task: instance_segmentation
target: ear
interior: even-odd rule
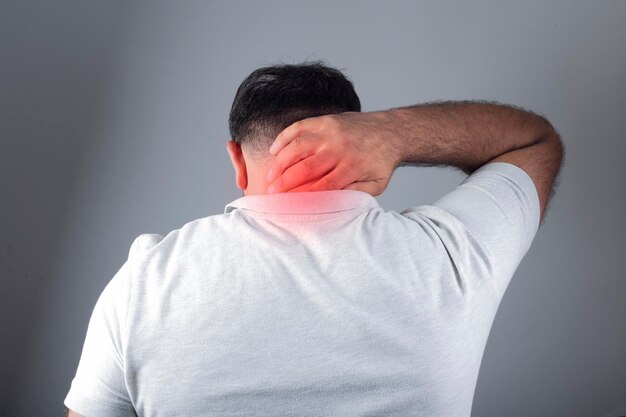
[[[237,187],[243,191],[247,188],[247,173],[245,161],[243,155],[241,148],[239,144],[231,140],[226,143],[227,150],[234,168],[236,176],[236,181]]]

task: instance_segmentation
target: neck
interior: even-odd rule
[[[266,180],[266,176],[269,166],[267,165],[258,165],[249,164],[247,167],[247,188],[243,191],[244,195],[267,194],[267,189],[269,184]]]

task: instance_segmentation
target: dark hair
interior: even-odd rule
[[[321,61],[306,61],[299,64],[280,64],[256,69],[239,86],[232,105],[229,118],[229,129],[232,140],[249,148],[252,152],[261,156],[265,154],[269,155],[268,150],[277,135],[292,123],[306,118],[351,111],[361,111],[360,101],[351,82],[340,70],[330,67]]]

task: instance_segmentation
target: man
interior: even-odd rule
[[[195,220],[165,235],[142,234],[133,242],[126,262],[103,291],[93,311],[78,369],[65,402],[72,415],[91,417],[162,416],[469,416],[483,351],[497,308],[514,272],[531,245],[550,198],[565,152],[557,132],[545,118],[515,107],[485,102],[442,102],[363,113],[351,82],[339,71],[316,61],[297,65],[279,65],[255,70],[239,87],[230,114],[231,141],[226,144],[243,196],[225,206],[225,213]],[[382,209],[374,197],[384,191],[395,168],[403,165],[452,166],[469,175],[460,185],[434,202],[397,212]]]

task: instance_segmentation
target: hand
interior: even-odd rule
[[[379,195],[385,190],[394,171],[400,161],[395,142],[395,138],[385,112],[345,112],[305,119],[290,125],[277,136],[270,149],[270,154],[277,156],[271,163],[268,171],[267,180],[269,184],[268,192],[305,191],[317,191],[347,189],[363,191],[375,196]]]

